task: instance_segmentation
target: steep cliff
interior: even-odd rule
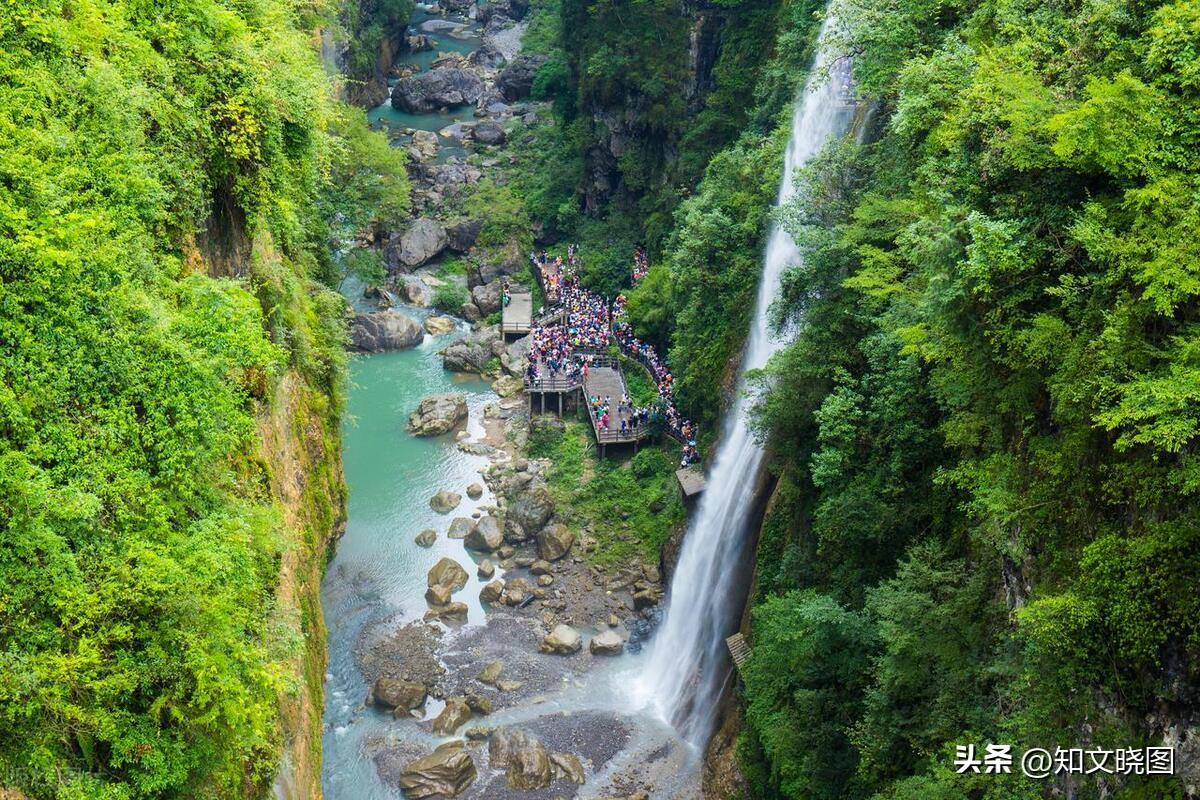
[[[580,121],[580,148],[585,160],[581,189],[584,211],[593,216],[637,216],[643,235],[655,244],[671,229],[674,206],[691,191],[711,156],[741,133],[755,104],[754,86],[761,66],[771,54],[776,20],[782,4],[776,0],[756,0],[733,7],[723,4],[656,0],[631,7],[581,0],[565,0],[562,5],[564,44],[574,105],[570,112]]]
[[[406,31],[413,9],[412,0],[349,0],[341,6],[341,29],[334,37],[339,53],[336,63],[345,76],[346,102],[365,108],[373,108],[388,98],[388,80],[399,57],[407,48]]]
[[[286,797],[318,797],[323,628],[317,593],[326,545],[338,529],[344,499],[338,442],[344,355],[344,300],[316,279],[333,275],[330,240],[348,197],[369,216],[380,181],[332,188],[363,148],[385,147],[333,101],[310,34],[321,20],[273,0],[242,7],[194,0],[146,7],[120,3],[9,5],[0,28],[0,71],[7,87],[0,104],[0,507],[0,769],[8,786],[0,794],[44,798],[263,797],[275,786]],[[403,196],[403,176],[385,189]]]

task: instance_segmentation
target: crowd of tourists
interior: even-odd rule
[[[658,392],[659,404],[664,410],[663,418],[668,431],[683,444],[682,467],[700,460],[695,440],[696,430],[694,424],[679,413],[674,396],[674,376],[653,347],[633,335],[632,328],[626,318],[626,297],[622,294],[617,297],[613,304],[611,329],[614,337],[623,351],[644,365],[654,379]]]
[[[635,286],[641,279],[645,277],[649,270],[648,256],[643,247],[639,246],[635,248],[633,261],[632,276],[632,281]]]
[[[547,303],[552,306],[558,305],[566,274],[562,256],[552,257],[544,252],[539,254],[531,254],[530,259],[534,268],[542,275],[542,284]]]
[[[593,396],[586,398],[599,429],[618,431],[623,435],[635,434],[659,419],[671,435],[683,443],[681,467],[700,460],[695,440],[696,427],[680,414],[674,401],[674,377],[655,349],[635,337],[626,318],[626,298],[620,294],[610,308],[606,299],[580,286],[578,246],[569,244],[566,259],[543,252],[531,255],[531,263],[539,273],[548,306],[560,306],[565,313],[553,324],[533,324],[529,360],[525,377],[528,387],[540,389],[546,379],[565,379],[570,387],[585,380],[596,354],[604,351],[611,340],[615,340],[623,352],[643,363],[657,385],[658,401],[654,407],[637,408],[628,396],[619,397],[615,405],[611,397]],[[644,277],[648,269],[646,252],[640,246],[634,253],[633,278],[635,282]]]
[[[526,378],[531,386],[540,386],[543,378],[566,378],[571,385],[586,376],[587,354],[600,351],[608,346],[610,324],[608,304],[602,298],[581,288],[575,269],[564,269],[563,259],[542,253],[531,256],[535,268],[541,271],[543,284],[549,305],[560,305],[565,313],[558,323],[532,325],[529,361]],[[572,249],[568,256],[573,260],[577,257]]]

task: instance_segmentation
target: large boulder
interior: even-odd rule
[[[444,335],[454,332],[457,327],[456,321],[450,317],[441,315],[428,317],[424,323],[424,327],[427,332],[432,335]]]
[[[433,41],[430,36],[420,34],[406,37],[406,44],[410,53],[415,53],[429,51],[433,50]]]
[[[467,618],[468,614],[468,607],[464,602],[454,601],[444,605],[436,606],[431,606],[425,613],[423,617],[425,622],[442,621],[464,622]]]
[[[461,502],[461,497],[458,493],[447,490],[440,490],[430,498],[429,504],[434,511],[440,514],[444,514],[456,508]]]
[[[519,55],[497,76],[496,86],[506,100],[510,102],[529,97],[536,73],[547,60],[547,56],[539,55]],[[395,94],[393,94],[393,104],[395,104]]]
[[[418,546],[429,548],[436,542],[437,535],[436,531],[429,529],[424,529],[413,539]]]
[[[420,707],[425,702],[427,695],[426,687],[419,683],[386,677],[381,677],[376,680],[372,690],[372,699],[375,704],[399,711],[410,711]]]
[[[488,70],[498,69],[504,65],[506,61],[505,56],[490,38],[484,38],[479,48],[472,52],[468,57],[468,62],[473,65]]]
[[[618,655],[623,651],[625,643],[621,636],[616,632],[612,630],[606,630],[593,637],[589,643],[589,649],[592,654],[599,655]]]
[[[501,309],[503,287],[503,280],[497,279],[485,285],[475,286],[471,291],[472,300],[485,316]]]
[[[528,537],[523,527],[510,516],[505,519],[504,532],[505,541],[512,544],[519,544],[524,542]]]
[[[453,539],[467,539],[475,528],[477,523],[472,519],[467,517],[456,517],[452,521],[447,533],[448,538]]]
[[[490,698],[480,692],[472,690],[468,690],[465,694],[464,698],[468,706],[474,713],[485,715],[493,713],[494,709],[494,705]]]
[[[501,596],[501,602],[510,606],[517,606],[524,602],[529,595],[532,588],[527,580],[520,578],[515,578],[505,583],[504,591]]]
[[[379,352],[410,348],[420,344],[424,337],[424,329],[414,320],[407,316],[391,310],[357,314],[352,323],[350,332],[353,349],[363,352]]]
[[[504,668],[504,663],[501,661],[493,661],[486,665],[477,677],[480,682],[489,685],[496,685]]]
[[[499,522],[494,516],[488,515],[483,517],[475,524],[473,529],[465,538],[465,546],[470,549],[482,552],[493,552],[503,546],[504,536]]]
[[[448,244],[448,235],[446,229],[437,221],[423,217],[414,221],[404,232],[398,242],[390,242],[388,257],[389,265],[397,269],[408,271],[424,264],[445,250]]]
[[[539,650],[544,653],[550,653],[568,655],[579,652],[582,646],[582,640],[579,632],[566,624],[559,624],[544,638]]]
[[[509,506],[506,515],[506,520],[519,525],[526,537],[538,534],[546,525],[553,514],[554,508],[553,499],[548,491],[543,487],[539,487],[524,492],[516,497]]]
[[[401,283],[397,288],[400,293],[409,304],[420,307],[427,307],[430,303],[430,298],[428,289],[424,283],[419,280],[409,280]]]
[[[464,698],[460,697],[450,697],[442,711],[433,721],[433,729],[435,733],[445,736],[452,735],[459,727],[470,719],[472,713]]]
[[[506,398],[514,395],[520,392],[524,389],[524,383],[522,379],[516,376],[506,374],[501,376],[491,384],[493,390],[500,398]]]
[[[466,253],[475,243],[483,224],[483,220],[465,219],[445,227],[448,238],[448,248],[455,252]]]
[[[500,34],[516,25],[516,21],[503,12],[503,10],[499,10],[494,13],[487,15],[486,23],[484,27],[484,37],[495,40],[496,35]]]
[[[478,322],[482,319],[482,315],[479,309],[472,303],[468,302],[463,305],[460,310],[460,315],[469,322],[473,323]],[[469,370],[459,370],[462,371],[471,371]],[[445,368],[450,369],[450,367]]]
[[[582,763],[578,757],[572,754],[562,753],[552,753],[550,758],[557,774],[564,779],[576,784],[583,785],[587,779]]]
[[[634,593],[632,598],[636,610],[641,610],[655,606],[660,602],[662,597],[661,593],[651,587],[650,589],[641,590]]]
[[[423,32],[436,34],[441,33],[449,33],[457,30],[463,27],[462,23],[456,22],[446,19],[433,18],[422,22],[419,26],[419,30]]]
[[[452,592],[462,589],[466,584],[469,576],[465,569],[451,558],[443,557],[427,572],[427,587],[439,586],[448,587]]]
[[[543,528],[537,535],[538,550],[541,558],[547,561],[554,561],[560,559],[568,553],[575,539],[575,533],[561,523],[554,523]]]
[[[531,336],[525,336],[506,345],[504,352],[500,356],[501,364],[505,371],[516,377],[520,377],[524,375],[528,362],[528,358],[531,348]],[[548,419],[560,419],[556,417],[548,417]]]
[[[549,753],[542,743],[534,736],[518,729],[500,727],[489,736],[489,763],[491,767],[505,770],[507,782],[512,789],[529,790],[545,788],[554,780],[554,770]]]
[[[495,355],[494,348],[504,346],[498,325],[484,327],[462,339],[457,340],[441,351],[443,366],[447,371],[482,373]]]
[[[477,123],[471,130],[471,137],[476,143],[491,146],[502,145],[506,139],[506,134],[502,125],[494,120],[484,120]]]
[[[443,434],[453,429],[466,418],[468,413],[465,396],[461,392],[428,396],[423,399],[416,410],[410,415],[406,429],[412,434],[418,436],[430,436]]]
[[[414,156],[413,160],[418,162],[435,160],[440,146],[436,133],[432,131],[415,130],[408,151]]]
[[[442,744],[429,755],[408,763],[402,769],[399,784],[404,796],[416,800],[438,796],[451,797],[459,795],[475,781],[477,774],[475,765],[470,755],[464,748],[462,740]]]
[[[432,607],[447,606],[452,600],[452,589],[447,585],[436,584],[428,587],[424,595],[428,605]]]
[[[393,88],[391,101],[394,109],[416,113],[428,113],[439,109],[475,103],[484,91],[484,84],[481,78],[473,72],[455,67],[440,67],[417,75],[400,79]]]
[[[496,579],[484,585],[480,591],[480,600],[484,602],[495,603],[499,601],[504,591],[505,585],[504,580]]]

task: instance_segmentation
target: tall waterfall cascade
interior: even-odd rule
[[[718,699],[731,670],[723,639],[732,632],[745,593],[738,586],[749,524],[763,453],[748,426],[745,372],[764,367],[772,355],[787,343],[783,337],[773,333],[769,324],[769,308],[780,292],[782,275],[802,257],[790,234],[773,223],[766,245],[754,316],[742,362],[737,401],[725,420],[722,440],[697,512],[685,539],[670,586],[664,619],[650,647],[635,690],[637,699],[656,705],[662,716],[676,727],[682,737],[701,747],[711,734]],[[826,19],[820,32],[816,59],[805,87],[795,103],[776,206],[784,205],[793,195],[795,171],[812,159],[829,140],[844,135],[850,128],[854,113],[848,61],[833,57],[828,46],[831,19]]]

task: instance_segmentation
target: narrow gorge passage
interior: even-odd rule
[[[497,572],[481,579],[474,574],[483,555],[440,535],[446,518],[428,509],[426,499],[443,489],[461,494],[468,483],[491,480],[522,454],[498,430],[511,431],[526,406],[520,396],[501,401],[483,384],[450,382],[436,354],[452,337],[432,338],[410,353],[358,356],[354,364],[344,461],[351,494],[347,531],[328,570],[323,597],[330,634],[324,790],[330,800],[399,798],[407,764],[453,736],[486,737],[496,728],[533,732],[549,749],[560,748],[583,765],[582,785],[555,778],[548,786],[514,790],[491,745],[471,756],[478,777],[462,788],[461,797],[607,797],[639,790],[654,798],[699,798],[699,763],[729,668],[723,642],[744,599],[743,544],[762,452],[747,428],[744,399],[730,411],[707,490],[684,542],[661,626],[621,620],[616,629],[627,642],[625,654],[614,658],[536,653],[541,636],[537,614],[499,604],[470,601],[466,624],[431,629],[420,624],[426,573],[443,556],[466,565],[470,578],[461,596],[475,598],[485,582],[524,575],[535,555],[518,546]],[[855,108],[847,99],[849,68],[821,48],[812,78],[796,100],[777,204],[792,196],[794,174],[826,141],[847,131]],[[784,270],[798,261],[798,251],[785,231],[771,227],[743,370],[761,368],[782,342],[770,332],[767,318]],[[469,423],[457,442],[397,434],[398,421],[423,395],[452,390],[468,392]],[[437,686],[411,717],[362,702],[389,677]],[[474,718],[461,729],[437,730],[455,696],[476,697]],[[487,493],[454,509],[452,516],[488,516],[498,498],[490,485]],[[448,122],[445,113],[401,118],[419,129],[435,130]],[[502,664],[508,690],[490,692],[505,682],[476,680],[493,664]],[[585,650],[608,626],[579,624]],[[577,576],[556,571],[555,580],[591,582],[578,556]],[[413,540],[425,527],[440,533],[428,550]],[[403,312],[419,317],[428,312],[402,305]],[[584,388],[604,394],[593,379]],[[607,393],[621,394],[619,379]]]

